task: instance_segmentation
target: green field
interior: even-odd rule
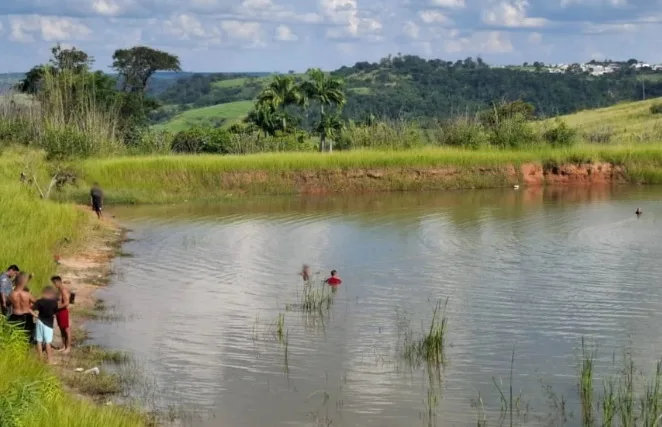
[[[662,98],[656,98],[650,100],[617,104],[606,108],[587,110],[558,117],[570,126],[576,128],[586,139],[590,140],[592,135],[597,137],[602,136],[610,140],[604,142],[637,143],[662,142],[662,114],[653,114],[650,110],[652,105],[662,104]]]
[[[240,122],[249,112],[253,106],[253,101],[238,101],[236,102],[227,103],[207,107],[191,109],[179,114],[169,121],[163,124],[157,125],[154,128],[176,132],[184,130],[197,125],[203,126],[213,124],[215,120],[225,120],[224,126]]]
[[[217,81],[213,83],[212,82],[212,87],[223,88],[238,87],[243,85],[247,82],[251,80],[250,78],[246,77],[240,77],[242,78],[237,78]]]

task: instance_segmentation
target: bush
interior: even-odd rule
[[[157,130],[148,128],[146,129],[142,129],[137,135],[134,145],[129,148],[130,152],[134,154],[148,154],[153,153],[166,154],[171,152],[174,136],[171,132],[163,130]]]
[[[539,133],[533,127],[522,115],[517,115],[511,118],[502,120],[490,127],[489,140],[491,145],[499,148],[516,149],[539,145],[541,141]]]
[[[45,150],[47,155],[47,160],[56,159],[60,160],[73,157],[88,157],[97,152],[96,148],[89,136],[75,126],[46,126],[41,136],[37,142],[39,146]]]
[[[650,106],[650,113],[653,114],[662,114],[662,103],[656,103]]]
[[[225,129],[206,127],[195,127],[187,130],[178,132],[172,140],[171,146],[173,151],[181,153],[195,153],[227,154],[231,152],[232,140],[232,135]]]
[[[445,121],[434,126],[431,133],[432,135],[433,143],[440,145],[475,149],[488,144],[488,138],[483,125],[473,117],[467,116],[462,116],[454,119]]]
[[[553,127],[543,132],[543,139],[549,144],[554,147],[568,147],[573,145],[576,140],[576,131],[568,126],[567,124],[559,119],[556,119],[555,124]]]

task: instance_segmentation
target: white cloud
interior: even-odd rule
[[[539,33],[535,32],[531,34],[530,35],[527,40],[528,40],[529,43],[534,44],[540,44],[542,41],[542,35]]]
[[[121,10],[120,5],[112,0],[94,0],[92,3],[92,9],[97,13],[104,16],[114,16],[118,14]]]
[[[543,27],[548,24],[548,20],[541,18],[532,18],[527,16],[527,10],[530,3],[526,0],[511,0],[509,1],[502,1],[483,11],[482,18],[483,22],[490,25],[514,28],[534,28]]]
[[[376,35],[382,30],[382,23],[375,18],[361,15],[358,8],[357,0],[319,0],[319,7],[323,16],[329,22],[336,25],[336,27],[328,29],[325,36],[332,39],[351,38],[364,38],[376,40],[380,38]]]
[[[433,10],[423,10],[418,13],[420,19],[426,24],[440,24],[447,25],[452,24],[453,21],[441,12]]]
[[[30,15],[32,16],[13,16],[9,19],[11,31],[10,40],[22,43],[30,43],[35,41],[35,33],[40,33],[42,41],[53,42],[58,42],[84,40],[88,38],[92,34],[92,30],[83,24],[73,19],[64,17],[44,16]]]
[[[628,0],[561,0],[561,7],[566,7],[574,5],[580,5],[597,7],[604,6],[621,7],[628,6]]]
[[[262,38],[262,28],[260,22],[246,22],[234,20],[221,21],[221,28],[227,35],[229,39],[233,39],[242,42],[248,42],[247,47],[259,47],[264,45]]]
[[[298,36],[296,36],[288,26],[284,25],[279,25],[276,29],[275,39],[279,41],[294,41],[298,40]]]
[[[201,38],[205,37],[206,33],[200,21],[194,16],[186,14],[179,14],[172,17],[163,24],[165,32],[181,40],[190,40],[193,38]]]
[[[435,6],[449,8],[462,8],[466,7],[465,0],[430,0],[430,5]]]
[[[498,54],[509,53],[513,51],[513,46],[507,34],[497,31],[473,33],[469,36],[460,37],[456,29],[450,32],[450,40],[447,40],[444,45],[446,52],[451,53],[469,52],[475,54]]]
[[[411,39],[418,39],[420,35],[420,28],[417,24],[412,21],[406,21],[403,25],[403,26],[402,30],[405,35],[406,36]]]
[[[584,27],[584,33],[589,34],[617,33],[632,32],[638,31],[638,26],[631,23],[605,24],[599,24],[587,23]]]

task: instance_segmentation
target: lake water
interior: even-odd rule
[[[513,388],[522,398],[520,419],[523,424],[540,425],[553,415],[545,388],[565,398],[577,424],[576,375],[581,338],[598,347],[598,375],[612,373],[623,350],[630,349],[640,367],[649,373],[662,353],[662,188],[622,188],[513,190],[394,194],[315,198],[269,198],[215,205],[154,206],[115,208],[112,213],[133,232],[123,250],[133,255],[115,260],[113,282],[99,294],[124,320],[92,325],[91,333],[99,343],[132,353],[158,385],[160,401],[214,416],[204,426],[291,426],[308,425],[363,426],[476,425],[477,409],[470,404],[481,394],[487,419],[499,417],[500,399],[493,381],[501,378],[506,392],[514,349]],[[448,298],[447,360],[439,387],[422,368],[413,370],[402,361],[398,342],[406,317],[417,334],[430,321],[435,303]],[[304,262],[323,275],[336,268],[343,280],[327,317],[309,315],[286,309],[299,301],[303,281],[297,274]],[[288,338],[286,369],[284,346],[275,339],[273,325],[283,312]],[[633,212],[639,206],[645,213],[638,219]]]

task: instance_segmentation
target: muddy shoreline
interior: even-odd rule
[[[90,225],[82,245],[61,255],[55,253],[59,258],[57,272],[62,278],[68,289],[76,293],[75,303],[70,308],[72,347],[71,354],[54,353],[54,370],[65,388],[76,396],[100,403],[110,404],[112,397],[122,391],[119,378],[113,374],[102,371],[99,375],[84,374],[79,371],[94,368],[115,361],[120,364],[127,356],[102,347],[87,345],[89,335],[85,325],[88,321],[99,318],[105,310],[105,305],[96,295],[97,291],[107,286],[111,275],[111,262],[120,252],[120,247],[125,240],[127,232],[111,219],[104,218],[100,222],[87,207],[78,207],[90,213]],[[60,347],[62,343],[60,334],[56,327],[54,342],[54,347]]]

